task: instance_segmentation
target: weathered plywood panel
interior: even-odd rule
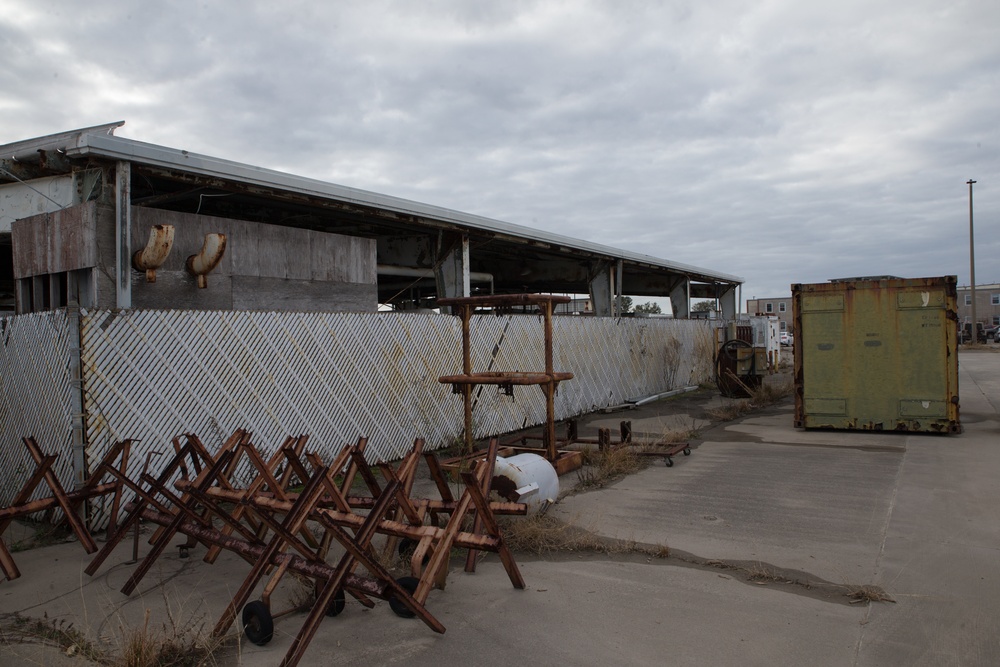
[[[271,225],[256,225],[252,228],[254,234],[258,237],[259,243],[256,257],[246,259],[257,264],[257,275],[270,278],[285,278],[287,274],[287,266],[292,259],[289,254],[285,244],[291,236],[283,234],[281,229]]]
[[[317,232],[313,232],[313,241],[311,245],[313,273],[311,278],[318,280],[369,283],[373,284],[377,282],[377,245],[375,240]]]
[[[98,257],[96,238],[95,206],[93,202],[49,213],[45,213],[15,221],[12,225],[12,239],[15,279],[93,267],[97,265]]]
[[[132,272],[132,303],[134,308],[153,309],[228,310],[233,309],[233,277],[228,275],[211,273],[207,278],[207,288],[198,289],[196,279],[185,271],[169,271],[159,270],[155,284],[146,282],[144,273]]]
[[[260,248],[265,253],[282,246],[285,252],[285,261],[282,274],[275,277],[283,277],[294,280],[310,280],[312,276],[310,244],[312,233],[308,230],[285,228],[278,228],[277,242],[274,248]]]
[[[230,233],[228,237],[227,252],[230,256],[232,266],[240,275],[257,277],[261,275],[261,267],[259,262],[261,239],[258,229],[258,225],[236,221],[231,221]]]
[[[175,231],[173,249],[157,274],[157,283],[146,283],[143,273],[133,274],[133,306],[139,308],[243,309],[291,311],[371,311],[377,309],[375,241],[309,230],[214,217],[136,207],[133,211],[133,234],[136,251],[145,245],[151,227],[158,224],[174,225]],[[193,277],[186,273],[185,264],[187,257],[199,251],[205,235],[213,232],[227,235],[226,252],[218,267],[208,276],[208,290],[198,290]]]
[[[237,310],[273,310],[285,312],[294,311],[343,311],[368,312],[377,310],[377,286],[367,284],[305,281],[270,278],[258,278],[242,276],[233,281],[233,308]]]

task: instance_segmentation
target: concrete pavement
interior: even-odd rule
[[[665,423],[693,425],[702,430],[690,457],[677,457],[671,469],[658,462],[606,489],[567,496],[550,511],[557,517],[609,537],[670,546],[672,557],[563,553],[553,558],[517,557],[528,589],[513,590],[496,557],[487,558],[471,576],[454,560],[446,591],[433,591],[426,606],[448,629],[439,636],[417,621],[397,618],[384,602],[369,611],[350,600],[342,615],[325,620],[302,665],[454,664],[505,665],[523,661],[586,665],[629,664],[720,665],[990,665],[1000,663],[1000,644],[996,630],[1000,616],[1000,484],[996,480],[1000,466],[1000,355],[989,350],[963,350],[960,357],[961,418],[966,431],[956,436],[801,431],[793,428],[791,400],[736,422],[708,425],[703,410],[722,400],[710,393],[653,403],[634,413],[590,416],[582,427],[592,429],[631,418],[635,433],[662,431]],[[214,565],[168,552],[131,599],[118,592],[133,568],[125,544],[94,579],[82,573],[90,559],[77,544],[62,544],[14,554],[25,576],[0,585],[0,611],[67,621],[99,645],[114,648],[121,639],[120,626],[140,625],[148,608],[155,628],[174,620],[211,626],[247,572],[246,563],[227,553]],[[281,659],[305,617],[295,614],[276,619],[275,640],[263,648],[242,641],[219,658],[220,664],[273,665]],[[13,645],[0,654],[2,664],[56,664],[35,648]],[[846,593],[861,586],[880,586],[896,602],[852,603]],[[83,659],[59,657],[79,666]],[[748,573],[767,573],[752,581]]]

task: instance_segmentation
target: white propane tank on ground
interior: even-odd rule
[[[508,457],[497,457],[491,488],[504,498],[512,502],[527,503],[529,515],[542,511],[557,500],[559,492],[559,479],[554,467],[544,457],[530,453],[523,453]]]

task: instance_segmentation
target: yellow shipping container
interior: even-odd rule
[[[794,318],[795,427],[942,433],[961,433],[959,417],[956,276],[932,278],[908,279],[887,278],[832,281],[828,283],[792,285]]]

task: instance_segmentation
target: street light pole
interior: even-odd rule
[[[976,306],[976,287],[975,272],[974,249],[973,207],[973,186],[977,181],[970,179],[967,183],[969,187],[969,217],[970,239],[970,279],[971,301],[971,328],[972,344],[978,343],[978,334]]]

